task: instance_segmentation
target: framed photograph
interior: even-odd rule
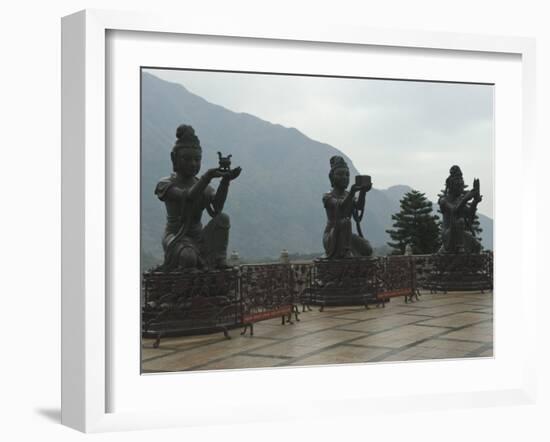
[[[494,84],[441,82],[317,75],[141,67],[141,186],[142,356],[142,373],[282,367],[493,356],[493,303],[492,299]],[[455,221],[449,207],[469,198]],[[462,236],[452,239],[451,232],[459,221],[465,222]],[[346,197],[354,197],[347,213],[337,213]],[[199,189],[194,198],[184,196]]]
[[[413,32],[394,32],[338,27],[324,28],[258,27],[244,22],[213,26],[199,21],[183,25],[171,18],[88,10],[63,18],[63,68],[62,423],[85,432],[256,421],[276,418],[350,415],[415,408],[463,407],[532,402],[534,381],[534,267],[528,244],[536,244],[529,220],[536,218],[530,163],[533,159],[534,43],[530,39]],[[338,190],[335,174],[346,170],[344,191],[352,183],[359,196],[366,193],[366,222],[353,224],[353,230],[371,249],[364,256],[404,255],[406,247],[387,232],[394,226],[376,222],[376,213],[400,211],[399,201],[417,189],[437,209],[450,179],[457,176],[456,164],[471,201],[483,194],[478,211],[486,235],[479,245],[494,252],[494,292],[434,294],[426,292],[413,304],[396,297],[386,306],[332,306],[310,296],[306,302],[251,304],[243,287],[257,287],[257,275],[275,268],[312,271],[336,250],[328,231],[330,210],[323,193]],[[235,284],[234,322],[224,325],[184,320],[185,331],[143,325],[149,317],[163,318],[174,300],[154,295],[156,274],[174,274],[185,267],[224,275],[220,286]],[[192,192],[198,182],[206,199],[200,235],[190,231],[170,210],[179,192]],[[378,302],[400,292],[378,289]],[[210,251],[219,245],[226,260],[214,260]],[[235,416],[230,410],[252,403],[246,414]],[[414,249],[411,256],[428,255],[435,250]],[[310,278],[307,293],[315,293],[315,281]],[[236,325],[251,325],[247,336]],[[383,249],[393,241],[395,250]]]

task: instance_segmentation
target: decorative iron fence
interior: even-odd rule
[[[221,331],[228,337],[228,329],[243,326],[243,335],[249,327],[253,335],[253,323],[267,319],[281,317],[282,323],[291,322],[292,314],[298,322],[298,304],[302,304],[302,312],[312,305],[320,306],[321,310],[328,306],[362,305],[368,308],[369,304],[383,305],[392,297],[403,296],[406,303],[418,297],[418,288],[436,291],[492,289],[493,257],[489,252],[478,255],[428,255],[396,256],[334,260],[319,259],[309,263],[243,265],[227,270],[178,273],[147,272],[143,275],[142,336],[156,338],[155,347],[159,344],[161,337],[204,332]]]
[[[242,314],[242,323],[244,328],[241,334],[245,334],[247,329],[250,328],[250,334],[253,335],[253,323],[276,317],[281,317],[284,326],[286,317],[291,324],[291,316],[294,311],[297,320],[299,320],[296,306],[293,276],[290,264],[266,264],[264,265],[240,265],[240,295]]]
[[[386,257],[378,258],[379,262],[377,269],[377,277],[379,281],[379,287],[377,297],[384,305],[389,298],[403,296],[406,302],[412,302],[413,298],[419,299],[418,296],[417,281],[415,261],[411,256],[390,256]]]

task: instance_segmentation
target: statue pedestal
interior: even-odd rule
[[[406,303],[418,298],[416,287],[416,278],[414,260],[407,256],[389,256],[387,257],[365,258],[352,258],[336,260],[320,259],[315,261],[311,270],[309,285],[302,296],[302,303],[309,305],[319,305],[323,311],[325,306],[349,306],[362,305],[368,308],[369,303],[384,306],[392,297],[403,297]]]
[[[148,338],[157,338],[154,347],[158,347],[161,337],[166,336],[175,336],[222,331],[228,339],[228,329],[240,325],[241,321],[241,313],[240,302],[238,298],[238,269],[233,269],[220,270],[181,272],[148,272],[143,275],[142,284],[143,295],[142,316],[142,336]]]
[[[479,254],[444,254],[432,255],[433,265],[433,269],[424,282],[423,287],[433,292],[464,291],[477,291],[492,290],[493,286],[493,265],[492,254],[483,253]]]
[[[377,296],[378,283],[377,276],[378,259],[374,258],[348,258],[335,260],[323,259],[315,260],[311,271],[309,288],[305,292],[303,296],[304,304],[321,306],[321,312],[325,306],[345,306],[362,305],[366,307],[371,303],[378,303]]]

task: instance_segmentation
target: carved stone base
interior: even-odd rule
[[[484,253],[480,254],[444,254],[432,255],[433,264],[433,268],[423,284],[423,288],[427,289],[433,292],[464,291],[477,291],[492,290],[493,286],[492,255]]]
[[[227,330],[241,324],[241,310],[237,292],[238,272],[235,268],[222,270],[183,272],[148,272],[143,275],[143,288],[144,302],[142,308],[142,337],[156,338],[155,348],[159,345],[162,336],[181,336],[199,333],[222,332],[229,339]]]
[[[370,304],[379,302],[376,297],[377,291],[377,272],[378,260],[374,258],[349,258],[345,259],[333,260],[321,259],[315,260],[311,273],[309,287],[302,296],[308,305],[320,306],[322,311],[325,306],[349,306],[362,305],[366,307]]]

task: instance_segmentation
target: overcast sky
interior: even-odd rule
[[[478,211],[493,218],[493,87],[486,85],[440,83],[386,80],[329,78],[255,74],[169,70],[147,70],[162,79],[182,84],[191,92],[235,112],[246,112],[268,121],[297,129],[312,139],[330,144],[349,156],[360,173],[371,175],[374,187],[382,189],[398,184],[406,184],[424,193],[435,203],[452,164],[461,166],[466,184],[472,185],[473,178],[480,178],[483,199]]]

